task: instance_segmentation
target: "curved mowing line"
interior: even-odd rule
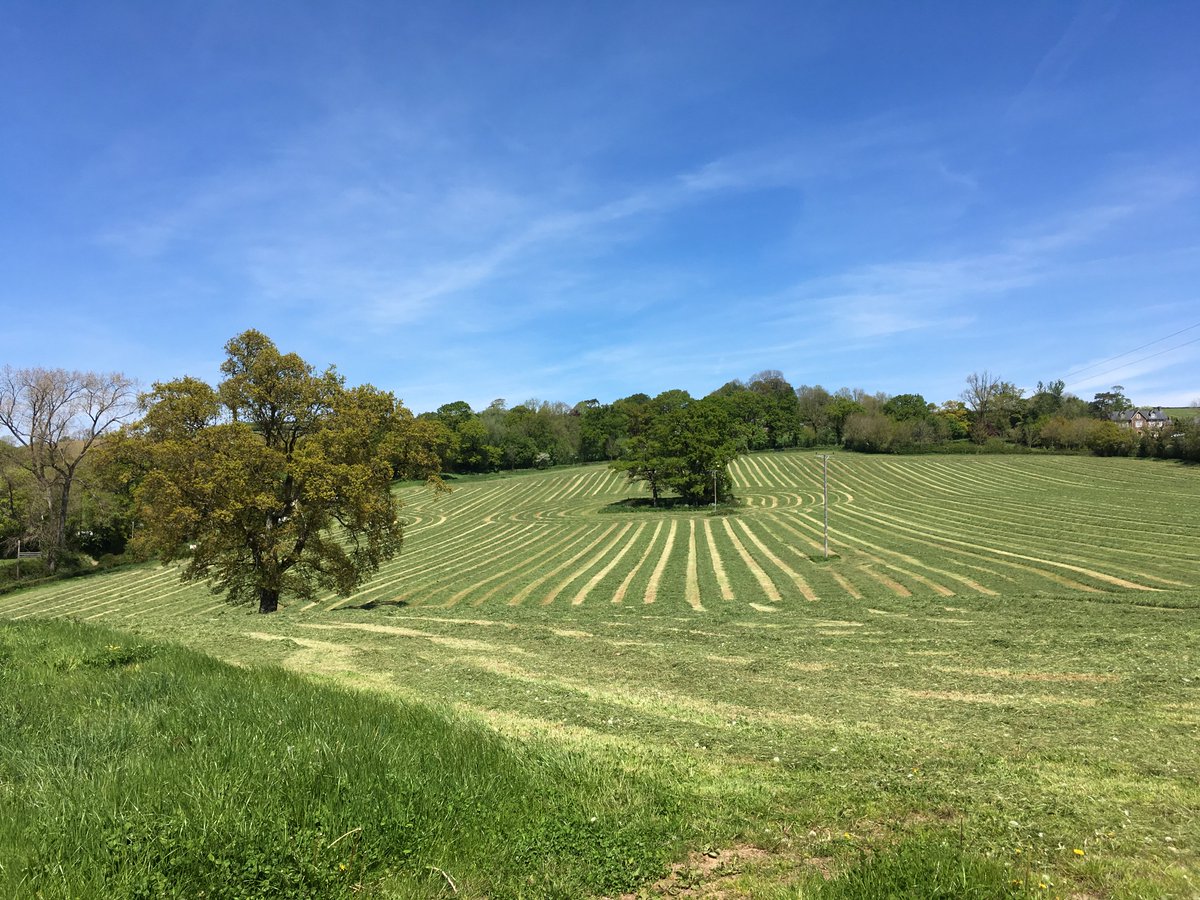
[[[979,555],[954,548],[947,547],[934,541],[918,537],[912,530],[902,532],[906,542],[919,544],[933,548],[942,554],[953,554],[974,559],[984,558]],[[861,527],[868,529],[868,533],[883,532],[886,537],[896,534],[895,528],[884,528],[880,520],[861,510],[846,510],[851,516],[862,520]],[[962,562],[960,567],[979,572],[1010,583],[1016,583],[1015,577],[992,568],[972,563]],[[996,564],[1020,571],[1044,575],[1048,574],[1027,566],[1000,560],[990,560]],[[917,558],[912,558],[930,570],[958,580],[961,576],[928,566]],[[968,577],[963,583],[972,582]],[[1085,587],[1074,582],[1070,584]],[[872,530],[871,524],[878,526]]]
[[[740,457],[735,461],[736,469],[735,478],[735,486],[748,489],[762,486],[753,470],[747,457]]]
[[[697,611],[704,611],[700,598],[697,565],[697,549],[695,519],[689,519],[689,531],[688,552],[685,588],[685,599],[692,608]]]
[[[610,494],[615,494],[619,495],[625,493],[628,487],[628,481],[626,476],[618,472],[606,468],[604,471],[604,477],[597,486],[591,495]]]
[[[578,490],[570,496],[573,499],[577,497],[591,497],[596,485],[604,484],[604,473],[599,469],[593,469],[588,472],[587,478],[582,481]]]
[[[981,559],[1028,575],[1032,575],[1073,590],[1088,593],[1102,593],[1099,589],[1054,572],[1049,572],[1037,567],[994,557],[974,550],[962,549],[941,543],[945,538],[937,532],[916,531],[914,524],[879,515],[871,515],[861,511],[854,511],[857,516],[887,528],[895,528],[899,525],[908,529],[903,532],[907,541],[925,544],[942,553]],[[994,573],[999,577],[1010,582],[1014,579],[1001,573]],[[933,540],[926,540],[915,535],[928,534]],[[992,571],[983,567],[972,567],[984,571]]]
[[[1037,532],[1066,545],[1059,555],[1062,559],[1088,565],[1093,563],[1093,557],[1070,554],[1066,547],[1095,549],[1095,542],[1087,543],[1077,540],[1062,540],[1064,526],[1061,522],[1054,530],[1042,524],[1046,514],[1039,515],[1037,509],[1028,504],[1019,505],[1015,511],[1010,510],[1007,520],[996,521],[995,516],[987,517],[977,512],[979,504],[975,502],[964,509],[956,507],[956,518],[963,524],[974,523],[986,532],[994,530],[998,526],[1010,525],[1014,534],[1019,533],[1023,536]],[[903,507],[909,510],[928,511],[930,518],[944,517],[946,511],[944,503],[939,509],[929,509],[927,496],[916,494],[906,502],[900,502],[890,497],[890,505]],[[1112,556],[1149,556],[1150,554],[1117,544],[1109,548]],[[1161,577],[1134,571],[1130,573],[1146,580],[1175,586],[1179,585]],[[1049,510],[1056,520],[1062,520],[1062,512],[1058,510]],[[1055,561],[1055,565],[1065,566],[1070,564]],[[1143,585],[1139,589],[1150,590],[1156,589]],[[1022,550],[1030,549],[1024,546],[1016,548]],[[890,485],[895,489],[899,489],[900,485]],[[1092,570],[1085,568],[1079,571],[1087,572]],[[993,503],[993,514],[996,507]],[[1036,556],[1031,559],[1042,559]]]
[[[790,532],[819,551],[823,551],[823,545],[811,539],[800,531],[782,520],[778,514],[763,518],[762,524],[767,533],[782,546],[808,564],[813,564],[812,558],[783,539],[771,529],[767,523],[772,522]],[[837,583],[839,587],[854,599],[862,599],[862,595],[851,582],[834,569],[830,568],[823,571]]]
[[[541,496],[542,502],[546,504],[565,498],[579,482],[583,476],[565,476],[555,479],[556,483],[554,487]]]
[[[76,579],[50,584],[39,590],[16,594],[0,599],[0,605],[5,606],[11,611],[31,606],[45,608],[48,601],[66,598],[73,600],[77,599],[81,585]],[[160,567],[126,575],[122,573],[113,573],[95,577],[95,590],[87,593],[92,597],[99,597],[125,589],[132,585],[140,584],[161,577],[166,570]]]
[[[905,568],[862,550],[858,550],[859,554],[873,563],[888,569],[903,577],[910,579],[924,585],[942,597],[952,597],[956,594],[950,589],[918,573]]]
[[[745,480],[742,474],[741,458],[740,457],[729,464],[728,469],[731,485],[735,488],[746,487]]]
[[[460,520],[481,507],[492,507],[504,510],[513,505],[513,501],[533,492],[534,485],[528,483],[504,484],[498,485],[469,485],[456,488],[455,492],[465,492],[457,497],[453,494],[444,501],[446,505],[443,511],[447,519]]]
[[[652,573],[644,593],[644,604],[653,604],[657,598],[658,586],[667,563],[676,538],[678,520],[672,519],[663,551]]]
[[[359,590],[346,597],[338,597],[335,593],[327,592],[316,599],[321,604],[332,602],[331,610],[348,605],[352,601],[363,600],[373,595],[378,596],[387,592],[400,582],[407,582],[414,572],[423,573],[424,577],[418,575],[415,580],[417,584],[426,584],[437,577],[442,570],[455,567],[463,554],[447,552],[450,547],[466,542],[469,534],[482,528],[488,528],[496,532],[482,544],[476,543],[471,545],[472,550],[506,539],[514,533],[520,533],[521,529],[512,525],[498,526],[494,523],[482,522],[477,526],[457,535],[453,541],[444,541],[431,547],[423,547],[419,553],[400,558],[384,568],[378,575]],[[432,567],[427,563],[431,556],[438,564]]]
[[[508,600],[508,605],[513,606],[519,605],[539,586],[554,577],[586,555],[595,545],[599,541],[616,529],[618,525],[614,523],[602,534],[600,538],[586,545],[580,551],[540,577],[529,583]]]
[[[547,557],[553,557],[563,550],[573,547],[586,537],[589,530],[586,526],[581,526],[570,532],[563,538],[549,545],[540,552],[525,558],[512,570],[506,570],[472,585],[470,589],[463,593],[463,597],[482,586],[491,582],[500,582],[470,602],[473,607],[479,607],[493,597],[509,588],[515,580],[514,572],[533,568],[534,564]],[[449,601],[442,605],[447,607],[457,604],[462,598],[456,595],[453,605]]]
[[[497,523],[481,519],[474,525],[468,528],[448,532],[439,540],[421,544],[415,549],[424,554],[435,554],[441,556],[455,556],[449,552],[454,546],[471,541],[470,535],[484,529],[495,532]],[[514,526],[510,524],[504,524],[499,527],[510,529]]]
[[[765,454],[761,454],[754,457],[753,461],[761,476],[764,489],[773,490],[779,487],[776,471],[770,465],[769,460]]]
[[[114,582],[107,587],[96,592],[79,595],[79,584],[68,584],[56,591],[50,598],[60,600],[54,603],[46,603],[46,596],[35,592],[19,605],[10,610],[10,616],[14,621],[34,616],[42,617],[57,615],[60,610],[73,611],[78,609],[81,603],[93,601],[93,606],[103,602],[102,598],[112,597],[112,602],[127,600],[148,593],[157,594],[163,584],[172,582],[177,575],[177,570],[163,568],[130,584],[114,575]],[[15,610],[22,610],[17,615],[11,615]]]
[[[784,458],[777,461],[780,468],[784,471],[785,483],[796,487],[805,486],[820,491],[822,483],[819,461],[814,456],[807,455],[791,458]],[[815,467],[812,462],[818,462]]]
[[[533,523],[504,536],[504,548],[496,554],[482,553],[488,548],[481,546],[475,554],[483,557],[473,562],[468,562],[475,557],[467,557],[468,563],[454,570],[453,577],[456,582],[461,582],[472,572],[493,570],[505,560],[515,555],[520,560],[528,559],[523,553],[529,546],[543,540],[546,531]],[[430,604],[438,590],[426,588],[428,579],[411,582],[405,586],[403,593],[407,595],[422,594],[422,604]],[[496,577],[502,577],[508,572],[501,572],[499,576],[477,580],[471,579],[470,586],[449,597],[441,605],[452,607],[462,600],[464,596]],[[523,540],[516,540],[522,536]]]
[[[1092,482],[1063,479],[1041,473],[1031,468],[1027,469],[999,460],[989,460],[988,464],[995,469],[1016,474],[1027,480],[1031,479],[1069,486],[1075,488],[1089,488],[1093,486]]]
[[[998,592],[984,586],[970,578],[929,564],[919,559],[889,548],[879,546],[863,540],[861,536],[855,536],[855,543],[867,547],[878,553],[882,553],[897,558],[908,565],[918,567],[958,582],[973,591],[989,596],[998,596]],[[940,593],[942,589],[940,585],[929,582],[930,586]],[[925,580],[920,576],[913,572],[911,576],[919,580]],[[952,591],[947,590],[946,596],[954,595]]]
[[[709,550],[715,577],[723,600],[729,601],[734,599],[734,593],[731,586],[715,542],[710,521],[706,518],[703,522],[706,541]]]
[[[573,581],[601,563],[622,538],[631,528],[633,524],[627,523],[607,545],[597,553],[583,566],[571,574],[567,580],[562,582],[543,598],[542,605],[550,605],[569,585]],[[610,527],[609,532],[605,532],[586,549],[589,550],[603,540],[612,529]]]
[[[947,544],[984,552],[985,554],[1023,560],[1041,565],[1067,570],[1124,588],[1155,592],[1159,589],[1142,585],[1104,573],[1068,563],[1018,553],[948,537],[927,525],[923,527],[928,529],[941,541]],[[881,514],[877,514],[880,518],[893,520],[898,524],[912,529],[914,524]]]
[[[612,602],[618,604],[622,603],[629,586],[639,572],[646,564],[653,548],[663,527],[664,522],[660,520],[657,524],[654,532],[651,536],[650,542],[642,556],[634,567],[626,576],[614,594]]]
[[[913,596],[911,592],[907,587],[884,574],[876,571],[869,565],[862,565],[859,570],[870,577],[873,578],[899,596],[904,598]]]
[[[894,473],[897,479],[892,485],[897,486],[901,485],[915,495],[927,500],[931,491],[944,501],[948,497],[958,497],[979,502],[978,482],[974,483],[976,490],[972,491],[960,486],[958,482],[951,482],[929,475],[917,465],[902,466],[891,462],[880,462],[881,471]],[[917,488],[923,484],[928,490],[922,491]],[[940,474],[945,475],[945,470]]]
[[[1044,503],[1045,495],[1034,489],[1014,500],[1014,485],[996,484],[997,496],[988,500],[988,517],[977,516],[979,495],[972,495],[975,502],[962,502],[963,515],[974,516],[984,524],[993,524],[998,511],[1003,512],[1005,522],[1020,524],[1021,530],[1051,536],[1060,536],[1073,530],[1061,528],[1061,523],[1068,520],[1076,527],[1086,527],[1103,530],[1106,534],[1094,536],[1097,542],[1106,539],[1105,545],[1114,551],[1132,556],[1139,555],[1161,562],[1163,549],[1161,545],[1163,537],[1174,540],[1180,539],[1182,523],[1175,519],[1161,523],[1161,532],[1147,533],[1148,524],[1142,515],[1137,515],[1138,535],[1123,533],[1118,541],[1112,537],[1111,526],[1114,520],[1124,523],[1131,517],[1128,503],[1100,503],[1094,494],[1084,496],[1084,506],[1057,504],[1052,507]],[[928,505],[929,498],[914,496],[905,506]],[[1051,512],[1058,526],[1050,528],[1046,524],[1046,512]],[[1162,508],[1156,503],[1153,508]]]
[[[766,558],[786,575],[791,578],[805,599],[811,601],[816,601],[818,597],[801,574],[793,569],[777,556],[754,534],[745,521],[739,519],[737,523],[749,539],[763,554]]]
[[[123,615],[127,619],[136,617],[135,612],[139,615],[141,608],[152,604],[157,607],[164,600],[175,595],[193,590],[198,586],[194,584],[183,584],[173,590],[165,592],[135,604],[109,608],[84,617],[86,621],[113,614]],[[105,605],[118,602],[124,598],[118,598],[113,600],[107,601]],[[78,615],[78,612],[72,612],[71,615]]]
[[[635,532],[621,550],[609,563],[589,580],[572,599],[572,605],[582,604],[588,595],[620,562],[633,546],[646,526],[645,521],[637,524]]]
[[[778,589],[768,576],[751,556],[734,532],[728,519],[724,519],[722,523],[735,549],[753,576],[758,582],[768,600],[774,603],[780,602],[782,598]]]
[[[464,554],[457,546],[467,542],[472,550],[479,544],[469,542],[469,534],[461,533],[449,539],[430,545],[415,547],[407,546],[400,556],[386,564],[372,580],[348,597],[340,598],[332,591],[317,598],[318,603],[334,602],[339,605],[373,596],[381,596],[396,585],[413,577],[422,582],[429,580],[420,576],[430,568],[428,560],[432,558],[437,566],[450,565]],[[480,527],[486,527],[494,533],[486,541],[490,544],[521,530],[515,525],[484,521]]]
[[[98,600],[93,596],[77,598],[81,601],[94,601],[81,606],[75,604],[67,611],[60,613],[55,613],[55,617],[63,615],[80,615],[96,608],[132,600],[148,592],[148,588],[144,587],[137,590],[104,599]],[[195,584],[186,584],[176,590],[165,593],[161,591],[159,581],[152,586],[153,592],[151,599],[156,599],[180,592],[180,590],[189,590],[195,587]]]
[[[757,459],[748,456],[746,459],[747,468],[748,472],[752,471],[754,479],[759,487],[766,489],[770,487],[765,474]]]

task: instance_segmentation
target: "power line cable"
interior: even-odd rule
[[[1200,343],[1200,338],[1196,338],[1183,343],[1132,361],[1126,362],[1117,367],[1090,377],[1082,381],[1078,381],[1066,386],[1067,388],[1074,387],[1091,380],[1100,378],[1111,373],[1119,371],[1124,368],[1174,351],[1193,344]],[[1157,341],[1151,343],[1159,343]]]
[[[1068,372],[1063,376],[1064,380],[1108,363],[1174,337],[1196,328],[1200,326],[1200,321],[1166,336],[1149,342],[1117,355],[1088,366]]]

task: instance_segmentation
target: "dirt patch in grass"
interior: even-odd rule
[[[715,900],[745,896],[740,891],[732,890],[729,882],[743,871],[746,865],[765,860],[771,856],[770,852],[755,847],[744,846],[720,850],[712,850],[691,853],[685,860],[673,866],[670,874],[637,894],[621,894],[621,900],[637,900],[642,897],[682,897]]]

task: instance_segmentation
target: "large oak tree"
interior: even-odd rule
[[[322,588],[347,595],[399,551],[403,533],[390,487],[395,436],[412,419],[392,395],[369,386],[348,388],[333,368],[320,373],[294,353],[282,354],[264,334],[251,329],[228,342],[222,371],[226,377],[216,389],[193,377],[157,385],[143,399],[145,414],[139,426],[147,469],[136,492],[143,528],[138,539],[166,561],[184,559],[183,579],[209,581],[232,602],[257,602],[260,613],[274,612],[284,594],[306,599]]]

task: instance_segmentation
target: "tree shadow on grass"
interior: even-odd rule
[[[600,513],[632,513],[673,511],[722,515],[737,512],[738,503],[722,501],[718,504],[714,514],[712,503],[690,504],[680,497],[660,497],[656,504],[649,497],[633,497],[612,502],[600,508]]]
[[[398,599],[393,600],[371,600],[359,605],[345,605],[337,607],[340,610],[371,610],[384,607],[406,608],[409,604],[408,600]]]

